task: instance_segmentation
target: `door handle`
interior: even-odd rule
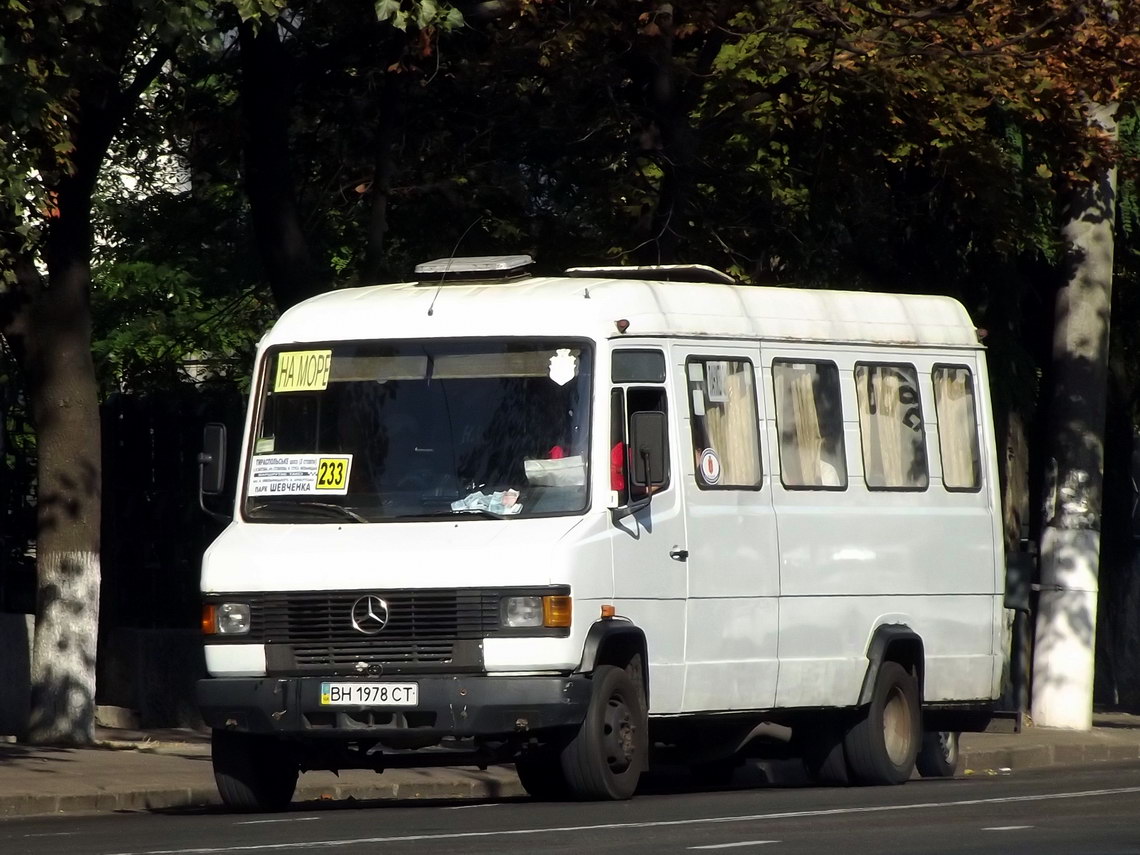
[[[669,554],[672,559],[679,561],[686,561],[689,555],[688,550],[677,546],[675,546],[670,550]]]

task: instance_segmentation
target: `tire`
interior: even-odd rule
[[[903,783],[912,775],[921,738],[920,710],[916,678],[896,661],[882,662],[876,677],[870,704],[860,711],[860,716],[847,733],[843,743],[848,769],[854,783],[865,785],[890,785]]]
[[[803,760],[805,771],[811,783],[821,786],[848,786],[850,782],[845,751],[843,730],[839,726],[829,725],[812,735],[803,752]]]
[[[272,737],[214,729],[212,736],[212,763],[216,782],[223,804],[231,810],[242,812],[272,812],[284,810],[289,804],[295,791],[299,770],[298,764],[288,745]]]
[[[648,742],[648,725],[642,689],[634,683],[627,671],[610,665],[600,665],[592,674],[593,687],[586,714],[580,728],[561,752],[560,760],[570,796],[580,800],[623,800],[631,798],[635,791],[641,774],[647,764]]]
[[[952,778],[956,773],[960,758],[959,744],[960,736],[959,732],[929,732],[924,733],[921,745],[916,758],[916,768],[922,777],[933,778]]]
[[[531,798],[543,801],[554,801],[566,799],[569,795],[569,789],[558,754],[551,752],[541,752],[518,758],[515,764],[517,774],[523,787]]]

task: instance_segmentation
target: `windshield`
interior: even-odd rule
[[[247,475],[245,514],[248,519],[269,522],[369,522],[465,515],[489,518],[507,518],[583,512],[587,504],[587,459],[592,351],[583,342],[529,339],[345,342],[340,344],[277,347],[268,353]]]

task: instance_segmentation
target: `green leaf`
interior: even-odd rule
[[[442,26],[446,30],[450,31],[464,26],[465,20],[461,11],[455,7],[450,7],[445,15]]]
[[[375,5],[375,13],[378,21],[385,22],[395,19],[401,12],[399,0],[376,0]]]
[[[438,13],[438,5],[436,0],[421,0],[418,17],[420,21],[424,24],[430,23],[435,18]]]

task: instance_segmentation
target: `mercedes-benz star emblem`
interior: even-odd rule
[[[351,609],[351,622],[354,629],[366,635],[376,635],[384,629],[389,620],[389,607],[385,600],[375,595],[367,595],[356,599]]]

